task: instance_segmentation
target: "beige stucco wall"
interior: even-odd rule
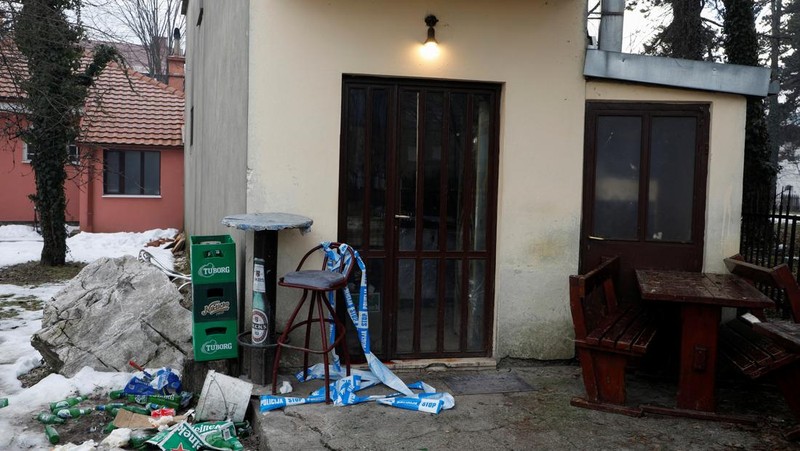
[[[697,102],[710,103],[710,127],[705,229],[705,240],[703,270],[709,272],[727,272],[722,259],[738,253],[740,233],[744,136],[744,130],[746,115],[746,101],[744,96],[654,87],[603,81],[591,81],[586,84],[586,101],[595,100],[606,101],[610,100],[654,102]]]
[[[295,231],[281,232],[278,273],[289,271],[305,250],[322,239],[336,239],[342,74],[361,74],[502,82],[498,229],[495,304],[495,357],[563,358],[572,356],[572,329],[567,300],[567,275],[577,270],[585,83],[582,76],[585,2],[579,0],[561,1],[377,1],[339,0],[335,2],[267,0],[250,2],[249,103],[247,205],[248,212],[283,211],[306,215],[315,220],[312,233],[302,236]],[[436,30],[442,54],[433,62],[422,59],[417,51],[427,32],[423,18],[433,12],[440,20]],[[284,323],[289,308],[296,303],[296,294],[278,289],[278,324]]]

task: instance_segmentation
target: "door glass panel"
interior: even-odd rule
[[[375,249],[384,249],[386,201],[386,193],[387,185],[386,173],[388,141],[388,95],[386,89],[372,90],[371,152],[370,157],[371,162],[370,181],[370,220],[369,247]]]
[[[485,281],[485,260],[469,260],[469,274],[467,300],[468,300],[467,347],[468,351],[478,351],[483,350],[484,341]]]
[[[595,183],[593,228],[592,235],[606,239],[629,240],[637,239],[639,184],[641,145],[641,117],[607,116],[599,116],[597,120]]]
[[[439,92],[429,92],[426,96],[425,123],[424,180],[423,185],[424,189],[423,200],[423,241],[422,246],[424,250],[435,250],[439,248],[439,235],[441,192],[440,182],[441,178],[443,113],[444,95]]]
[[[448,137],[447,180],[447,250],[463,250],[463,221],[462,208],[463,200],[462,195],[464,169],[463,164],[466,135],[467,95],[462,93],[452,93],[450,97]]]
[[[397,219],[398,229],[398,250],[416,250],[416,196],[417,174],[419,93],[410,91],[402,91],[400,97],[400,142],[398,148],[398,186],[399,206],[397,214],[401,217]]]
[[[470,249],[477,251],[486,250],[486,238],[488,217],[489,163],[489,148],[492,138],[491,123],[491,100],[488,95],[479,95],[474,98],[473,136],[472,145],[472,162],[474,166],[474,195],[475,201],[472,212],[473,224]]]
[[[422,300],[421,314],[420,347],[420,352],[435,352],[437,347],[438,313],[439,298],[438,287],[438,260],[430,259],[426,259],[422,261]]]
[[[398,261],[397,284],[397,351],[400,353],[409,353],[413,351],[414,324],[414,307],[415,277],[415,261],[412,259],[402,259]]]
[[[693,117],[655,117],[652,119],[651,132],[650,168],[648,192],[647,240],[656,241],[691,242],[692,220],[692,205],[693,199],[697,119]]]
[[[366,89],[349,89],[348,96],[347,136],[346,148],[348,165],[347,166],[347,194],[346,215],[347,227],[346,242],[359,249],[363,246],[364,225],[363,219],[365,180],[366,93]]]
[[[366,261],[368,278],[367,295],[368,313],[371,349],[375,353],[381,353],[384,351],[383,344],[383,325],[382,320],[383,306],[384,280],[384,263],[382,259],[369,259]],[[360,271],[353,271],[358,272],[356,281],[360,282]],[[359,349],[361,346],[356,343]]]
[[[462,309],[462,298],[461,287],[462,273],[460,260],[448,259],[446,265],[445,299],[444,330],[444,351],[460,351],[460,333]]]

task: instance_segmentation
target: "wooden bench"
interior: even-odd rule
[[[569,277],[570,289],[570,306],[574,325],[576,352],[581,365],[586,397],[575,397],[570,402],[574,406],[634,416],[641,416],[642,409],[626,406],[625,369],[630,360],[644,355],[656,334],[656,321],[639,303],[623,307],[618,301],[614,281],[619,277],[619,257],[614,257],[584,275],[573,275]]]
[[[787,320],[771,320],[764,311],[754,311],[751,315],[743,315],[722,325],[720,329],[720,348],[723,356],[736,368],[748,377],[755,380],[764,377],[772,378],[783,394],[794,415],[800,421],[800,354],[795,352],[800,345],[800,317],[800,288],[786,264],[779,265],[773,268],[767,268],[744,262],[740,256],[724,259],[729,271],[761,287],[769,287],[782,291],[784,296],[784,303],[777,303],[778,311],[791,318]],[[795,426],[784,433],[788,439],[793,440],[800,438],[800,426]]]

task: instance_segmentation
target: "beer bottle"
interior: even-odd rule
[[[9,405],[9,401],[8,398],[0,398],[0,408],[1,408],[5,407]]]
[[[55,412],[58,417],[66,419],[71,418],[76,418],[91,413],[94,409],[86,408],[71,408],[67,409],[61,409]]]
[[[119,399],[123,397],[125,395],[124,390],[114,390],[109,393],[109,398],[112,399]]]
[[[49,442],[54,445],[58,443],[60,439],[59,433],[57,431],[54,427],[50,425],[46,425],[45,428],[45,434]]]
[[[150,410],[142,407],[136,406],[126,406],[128,405],[121,407],[121,409],[127,410],[134,413],[150,416]]]
[[[268,344],[269,324],[269,317],[265,298],[266,296],[266,290],[264,260],[259,258],[254,258],[254,265],[253,296],[252,311],[251,336],[253,345],[263,345]]]
[[[40,422],[44,424],[62,424],[66,421],[55,414],[48,412],[42,412],[37,415],[36,419]]]
[[[149,430],[145,429],[136,429],[131,432],[129,442],[129,447],[137,449],[145,445],[145,442],[155,436],[155,433]]]
[[[113,422],[109,422],[103,429],[103,432],[107,434],[110,434],[113,430],[117,429]]]
[[[108,411],[113,408],[119,408],[125,406],[125,403],[121,402],[111,402],[113,403],[108,403],[104,405],[98,405],[94,408],[99,411]]]
[[[66,399],[56,402],[52,402],[49,404],[50,410],[54,412],[61,409],[65,408],[69,408],[87,399],[87,397],[81,396],[74,397],[70,397]]]

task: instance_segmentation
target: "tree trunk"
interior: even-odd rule
[[[61,153],[66,153],[66,145],[53,144],[46,149],[39,149],[34,159],[34,169],[37,189],[36,204],[39,214],[43,240],[43,246],[40,263],[46,266],[56,266],[65,264],[66,252],[66,232],[65,223],[66,203],[64,185],[66,178],[66,171],[64,165],[65,158]]]

